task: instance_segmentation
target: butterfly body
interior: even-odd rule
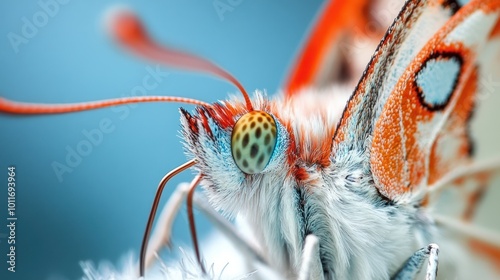
[[[211,203],[228,216],[242,215],[251,226],[274,267],[293,276],[297,275],[305,239],[308,234],[314,234],[319,238],[321,267],[328,279],[342,279],[348,277],[355,279],[386,279],[398,270],[407,256],[422,246],[415,239],[415,230],[430,240],[433,225],[422,210],[412,205],[399,205],[386,199],[376,189],[368,166],[369,152],[353,149],[332,153],[332,139],[348,95],[340,89],[332,88],[320,93],[316,90],[305,90],[290,100],[279,96],[269,101],[258,92],[253,102],[255,110],[268,112],[274,117],[278,128],[278,138],[273,156],[265,169],[258,175],[248,175],[241,172],[233,161],[229,141],[233,124],[246,112],[242,101],[233,100],[200,110],[194,116],[184,111],[181,121],[188,156],[197,160],[196,168],[204,177],[202,182]],[[337,89],[337,94],[326,93]]]

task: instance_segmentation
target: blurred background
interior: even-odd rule
[[[131,251],[137,256],[143,232],[157,184],[164,174],[185,161],[179,136],[179,104],[141,104],[119,108],[52,116],[18,116],[0,115],[0,180],[3,184],[0,193],[0,264],[0,279],[76,279],[83,275],[78,261],[89,260],[96,262],[106,260],[118,264],[121,256]],[[323,1],[225,1],[192,1],[182,0],[142,1],[100,1],[50,0],[30,1],[1,1],[0,11],[0,96],[20,101],[47,103],[77,102],[144,94],[180,95],[210,102],[226,98],[228,93],[238,92],[231,85],[211,77],[163,68],[132,56],[117,46],[106,33],[103,23],[106,11],[118,5],[126,6],[136,12],[144,22],[151,35],[157,40],[197,54],[215,62],[236,76],[249,91],[265,90],[271,95],[280,87],[301,41]],[[6,273],[7,166],[16,166],[16,274]],[[182,211],[174,226],[174,245],[190,244],[186,213]],[[110,123],[111,130],[89,147],[87,135],[99,129],[102,121]],[[168,185],[162,204],[178,183],[191,180],[193,173],[188,171],[174,178]],[[200,215],[198,219],[201,235],[208,225]],[[143,83],[148,75],[153,85],[146,89]],[[84,151],[81,157],[75,155],[78,150]],[[194,107],[181,105],[190,110]]]

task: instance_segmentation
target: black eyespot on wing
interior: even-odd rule
[[[444,0],[442,4],[443,7],[448,8],[452,11],[452,14],[454,14],[463,6],[458,2],[460,1],[454,0]]]
[[[248,168],[248,164],[249,165],[247,161],[248,160],[243,160],[242,165],[244,166],[242,167]]]
[[[268,123],[264,123],[263,127],[264,125],[264,129],[267,129],[265,130],[269,129],[269,124]]]
[[[241,160],[241,153],[240,149],[236,149],[236,158],[238,161]]]

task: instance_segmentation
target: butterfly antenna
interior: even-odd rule
[[[146,251],[148,246],[149,238],[151,232],[155,217],[162,194],[167,182],[172,178],[181,172],[195,165],[197,161],[193,159],[189,161],[174,169],[164,176],[160,182],[157,189],[155,196],[148,219],[142,242],[140,254],[139,269],[140,277],[143,277],[145,273],[145,269]]]
[[[115,13],[111,18],[111,30],[113,35],[121,45],[133,52],[135,54],[147,59],[162,63],[166,65],[209,73],[230,82],[238,88],[243,95],[248,110],[252,112],[253,108],[249,95],[239,81],[226,71],[213,63],[200,57],[157,44],[148,35],[139,19],[130,11],[122,10]],[[17,102],[0,97],[0,112],[12,114],[32,115],[43,114],[57,114],[68,113],[91,110],[133,103],[154,102],[175,102],[205,106],[210,106],[209,104],[198,100],[188,98],[169,96],[143,96],[139,97],[120,98],[99,101],[61,104],[40,104],[24,102]]]
[[[196,187],[201,179],[201,175],[198,175],[194,181],[196,183],[190,186],[192,187],[189,190],[187,197],[187,207],[188,217],[191,235],[192,240],[197,260],[201,269],[204,275],[205,273],[206,275],[206,271],[201,259],[198,243],[197,235],[196,230],[193,209],[193,198]]]
[[[131,97],[111,99],[98,101],[62,104],[44,104],[21,102],[17,102],[0,97],[0,112],[11,114],[29,115],[50,114],[57,114],[70,113],[97,109],[134,103],[155,102],[176,102],[204,106],[210,106],[210,104],[197,100],[183,97],[165,96],[138,96],[136,97]]]
[[[203,72],[219,77],[231,83],[237,87],[243,95],[248,110],[252,112],[253,108],[248,94],[240,82],[229,73],[220,67],[209,61],[200,57],[165,46],[160,45],[153,41],[146,31],[138,17],[132,12],[128,10],[119,10],[113,12],[109,18],[109,28],[112,34],[119,43],[133,53],[141,57],[170,66],[191,70]]]

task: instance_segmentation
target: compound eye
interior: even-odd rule
[[[247,174],[255,174],[261,172],[266,167],[270,160],[275,147],[277,136],[277,126],[272,116],[265,112],[261,111],[252,111],[242,116],[236,123],[233,129],[231,140],[232,155],[235,162],[241,171]]]

